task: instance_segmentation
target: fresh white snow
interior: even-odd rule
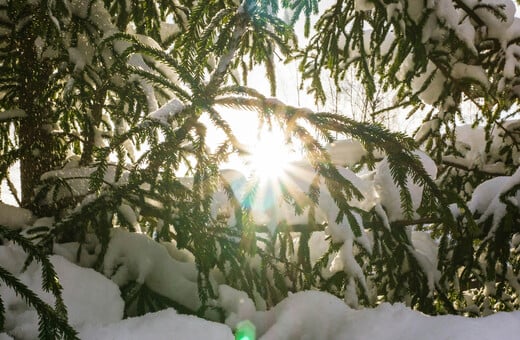
[[[69,324],[78,329],[90,324],[102,325],[114,323],[122,319],[124,303],[120,296],[120,291],[115,284],[93,269],[80,267],[70,262],[61,256],[53,255],[50,260],[54,267],[63,288],[62,296],[67,307]],[[37,313],[33,308],[29,308],[21,298],[15,294],[13,290],[1,284],[0,293],[6,312],[5,332],[18,339],[36,339],[38,335],[38,320]],[[24,272],[22,270],[26,256],[21,249],[13,245],[0,246],[0,264],[18,277],[18,279],[39,295],[45,301],[53,306],[55,298],[51,293],[42,291],[41,266],[34,261]]]
[[[376,170],[374,181],[375,187],[381,203],[386,211],[389,221],[396,221],[404,218],[404,215],[399,195],[400,189],[394,181],[390,170],[390,166],[385,157],[379,164]],[[413,182],[410,176],[407,177],[407,189],[409,190],[413,205],[414,210],[418,209],[422,200],[422,196],[423,188],[418,184]],[[429,176],[433,179],[435,179],[437,174],[437,167],[433,160],[422,151],[416,150],[415,154],[419,159]]]
[[[427,340],[467,338],[477,339],[512,339],[520,333],[520,312],[502,313],[482,318],[468,318],[457,316],[443,316],[431,317],[415,311],[401,304],[392,305],[385,303],[375,308],[351,309],[341,300],[327,293],[315,291],[306,291],[293,294],[268,311],[257,311],[253,302],[246,294],[224,285],[219,287],[219,302],[228,312],[225,324],[208,321],[194,316],[182,315],[171,309],[122,320],[123,303],[118,288],[113,282],[91,269],[80,267],[55,254],[51,259],[64,290],[63,297],[68,308],[69,321],[79,332],[80,339],[173,339],[232,339],[232,329],[239,321],[250,320],[256,326],[258,338],[278,340],[289,339],[359,339],[414,340],[419,338]],[[12,336],[17,339],[33,339],[37,337],[37,314],[10,290],[2,286],[0,293],[7,311],[6,333],[0,335],[0,339],[8,339]],[[33,264],[23,273],[19,272],[24,260],[23,253],[16,245],[0,246],[0,264],[16,274],[19,278],[48,302],[52,302],[52,295],[42,292],[39,265]],[[136,249],[134,244],[129,244],[129,248]]]
[[[0,225],[15,229],[22,228],[27,226],[31,224],[35,219],[34,215],[30,210],[17,207],[7,204],[0,202]]]
[[[164,247],[160,245],[145,235],[136,233],[132,233],[120,228],[114,228],[111,234],[111,239],[103,263],[103,273],[120,286],[134,280],[141,284],[145,284],[151,289],[183,305],[192,310],[197,310],[201,304],[199,300],[195,269],[194,265],[178,261],[172,258]]]
[[[154,313],[150,313],[140,317],[130,318],[104,326],[92,325],[83,328],[80,332],[79,337],[84,340],[100,340],[104,339],[119,340],[134,340],[151,339],[155,340],[186,339],[199,339],[226,340],[233,339],[232,329],[223,324],[209,321],[192,316],[178,314],[174,309],[167,309]]]

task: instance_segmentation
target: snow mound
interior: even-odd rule
[[[104,258],[103,269],[104,274],[117,284],[121,286],[131,281],[135,281],[141,284],[145,284],[154,291],[182,304],[195,312],[201,305],[198,295],[195,267],[193,263],[180,262],[171,257],[165,247],[143,234],[132,233],[120,228],[114,228],[111,233],[111,238]]]
[[[225,322],[228,325],[233,328],[242,320],[251,318],[255,311],[255,305],[245,292],[237,290],[227,285],[221,285],[218,287],[219,293],[219,298],[218,300],[219,306],[225,310],[227,314]]]
[[[177,314],[175,310],[171,309],[167,309],[162,311],[154,313],[150,313],[140,317],[126,319],[117,323],[102,327],[86,327],[80,332],[79,337],[84,340],[97,340],[101,339],[124,340],[139,340],[143,339],[166,340],[174,339],[178,340],[197,339],[228,340],[234,338],[230,328],[223,324],[208,321],[192,316]]]
[[[306,291],[293,294],[285,299],[272,309],[266,312],[259,312],[254,316],[252,321],[256,326],[259,334],[264,334],[259,338],[263,340],[302,339],[333,339],[346,320],[347,313],[350,309],[343,301],[328,293],[316,291]],[[344,339],[350,338],[346,333]]]
[[[317,291],[304,291],[289,296],[272,309],[266,312],[258,312],[250,319],[255,325],[261,340],[324,339],[338,339],[361,340],[368,339],[391,340],[406,340],[471,339],[475,340],[494,339],[514,339],[520,330],[520,312],[500,313],[482,318],[468,318],[460,316],[446,315],[432,317],[413,310],[403,304],[394,304],[384,303],[377,307],[358,310],[349,308],[342,300],[330,294]]]
[[[393,305],[385,303],[374,309],[351,310],[345,318],[342,327],[333,339],[339,339],[360,340],[364,339],[407,340],[472,339],[472,340],[513,339],[520,330],[520,312],[502,313],[482,318],[468,318],[459,316],[447,315],[433,317],[414,311],[402,304]]]
[[[120,296],[120,291],[116,285],[92,269],[78,267],[61,256],[53,255],[50,260],[54,267],[60,283],[63,287],[62,296],[68,311],[69,324],[77,329],[87,325],[103,325],[122,320],[124,303]],[[17,339],[36,339],[38,335],[38,316],[35,310],[31,308],[11,289],[2,285],[0,289],[0,295],[7,311],[6,316],[5,331]],[[26,255],[20,248],[12,245],[0,246],[0,265],[12,272],[21,281],[26,285],[48,304],[53,305],[55,300],[53,294],[42,291],[41,265],[34,262],[23,272],[21,272]]]

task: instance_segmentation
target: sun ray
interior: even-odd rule
[[[265,129],[260,132],[256,144],[249,149],[250,153],[246,162],[249,170],[253,190],[247,205],[257,223],[266,225],[270,231],[274,230],[280,221],[292,221],[306,219],[306,214],[301,215],[312,203],[307,194],[309,190],[309,182],[316,175],[308,161],[304,161],[297,145],[288,144],[282,130]]]
[[[250,149],[250,154],[247,160],[248,166],[250,168],[252,176],[259,180],[260,182],[273,181],[283,177],[284,173],[291,162],[298,158],[293,148],[287,144],[282,131],[278,128],[273,127],[269,129],[262,129],[256,142]]]

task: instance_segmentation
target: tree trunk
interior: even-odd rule
[[[52,117],[53,107],[49,91],[49,80],[54,68],[50,61],[39,59],[36,49],[35,42],[43,23],[39,19],[40,15],[35,14],[32,22],[26,25],[20,36],[25,37],[18,42],[17,49],[20,53],[19,60],[19,108],[25,111],[26,117],[21,120],[18,135],[21,154],[20,163],[22,202],[22,207],[35,208],[34,200],[35,190],[39,183],[41,175],[57,166],[60,160],[59,141],[52,134],[53,121]]]

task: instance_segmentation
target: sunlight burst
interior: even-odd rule
[[[279,130],[263,130],[260,135],[256,144],[252,147],[248,162],[251,169],[252,174],[261,180],[276,180],[283,176],[283,175],[291,161],[295,160],[295,153],[287,144],[284,138],[283,133]]]

